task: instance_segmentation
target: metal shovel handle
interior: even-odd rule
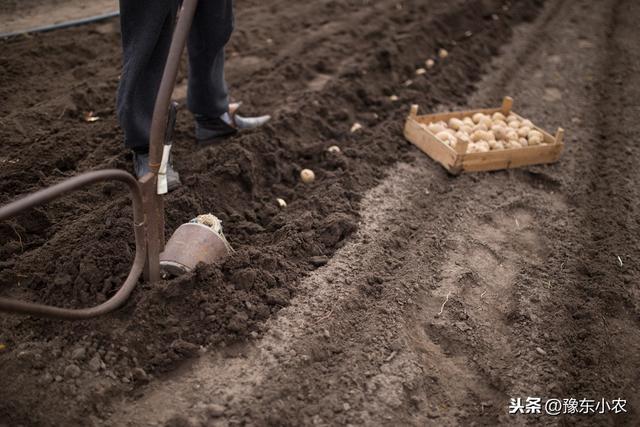
[[[95,307],[82,309],[68,309],[5,298],[0,298],[0,311],[59,319],[72,320],[82,320],[106,314],[120,307],[128,298],[135,287],[143,270],[146,254],[144,219],[141,190],[135,178],[127,172],[120,170],[110,169],[90,172],[69,179],[51,187],[41,190],[0,208],[0,221],[9,219],[24,211],[47,203],[68,193],[98,182],[107,181],[119,181],[127,185],[130,191],[133,205],[134,229],[136,252],[132,267],[123,285],[111,299]]]

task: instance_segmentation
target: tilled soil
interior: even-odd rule
[[[118,10],[118,0],[93,0],[89,2],[78,0],[48,0],[44,2],[40,0],[3,0],[0,12],[0,21],[2,25],[0,29],[0,34],[7,34],[24,32],[28,30],[64,23],[74,20],[84,19],[113,12]]]
[[[195,150],[188,112],[180,113],[176,161],[187,185],[167,197],[167,234],[199,212],[213,212],[221,218],[236,254],[220,265],[200,268],[192,275],[154,285],[140,284],[125,308],[95,321],[67,323],[1,315],[0,368],[5,380],[0,393],[0,414],[7,425],[101,424],[106,425],[221,425],[380,424],[397,425],[638,424],[640,351],[637,224],[636,138],[640,130],[635,122],[640,46],[634,26],[640,6],[627,0],[520,2],[318,2],[294,5],[276,0],[238,4],[237,30],[229,47],[228,75],[234,96],[255,112],[273,111],[275,120],[262,131],[244,134],[221,146]],[[130,157],[122,147],[113,108],[119,63],[117,21],[3,42],[0,73],[2,162],[1,203],[83,171],[108,167],[131,168]],[[113,295],[128,270],[133,250],[129,201],[122,188],[103,183],[1,225],[0,294],[71,307],[91,306]],[[567,150],[558,165],[451,177],[402,138],[402,122],[412,102],[429,111],[498,104],[505,93],[516,98],[516,110],[550,131],[561,125],[567,129]],[[508,416],[510,397],[628,399],[627,415]],[[414,74],[442,46],[451,53],[424,76]],[[311,167],[318,177],[313,185],[302,185],[296,176],[302,167]],[[81,118],[90,110],[102,119],[88,124]],[[332,143],[342,147],[338,156],[325,151]],[[359,133],[348,132],[355,121],[365,126]],[[289,202],[286,210],[278,209],[276,196]]]

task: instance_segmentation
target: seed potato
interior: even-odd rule
[[[474,132],[479,130],[483,131],[487,131],[490,129],[483,123],[479,123],[481,124],[476,124],[473,129],[474,131]]]
[[[449,127],[456,130],[456,131],[460,129],[464,124],[465,123],[461,120],[456,118],[451,118],[448,123]]]
[[[442,121],[420,126],[427,127],[432,132],[444,143],[449,146],[454,147],[460,142],[467,142],[467,153],[480,153],[492,150],[515,149],[524,147],[540,145],[545,143],[543,134],[536,129],[530,120],[518,118],[514,113],[506,116],[499,111],[490,115],[479,113],[461,118],[453,117],[446,122]]]
[[[531,128],[527,126],[521,126],[517,131],[519,137],[527,137],[531,131]]]
[[[432,132],[436,134],[437,134],[446,130],[446,126],[438,122],[436,123],[432,123],[428,125],[428,129]]]

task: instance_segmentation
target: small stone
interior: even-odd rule
[[[389,97],[390,101],[395,102],[399,100],[399,97],[396,95],[392,95]]]
[[[459,321],[461,322],[457,322],[454,324],[460,331],[465,332],[472,329],[467,323],[463,322]]]
[[[330,333],[327,329],[323,329],[323,336],[326,338],[330,338]]]
[[[320,267],[325,265],[329,262],[329,258],[325,256],[314,256],[309,259],[309,261],[312,265],[316,267]]]
[[[287,204],[285,200],[281,198],[277,198],[276,200],[279,207],[282,208],[286,208],[287,206]]]
[[[435,61],[432,59],[430,58],[426,60],[425,63],[426,68],[429,69],[433,68],[435,65]]]
[[[73,350],[71,355],[71,359],[76,360],[80,360],[85,358],[86,354],[86,348],[84,347],[78,347]]]
[[[132,370],[132,376],[135,382],[147,382],[148,380],[148,375],[142,368],[138,367]]]
[[[73,364],[69,364],[64,370],[64,376],[68,378],[75,378],[79,377],[81,373],[81,370],[77,365]]]
[[[447,58],[449,54],[447,50],[443,48],[441,48],[438,53],[438,56],[442,59],[443,59]]]
[[[336,154],[341,152],[340,148],[336,145],[331,145],[333,146],[329,146],[327,150],[328,152]]]
[[[61,382],[63,379],[63,377],[59,375],[56,375],[54,378],[55,381],[57,382]]]
[[[103,363],[99,355],[100,354],[96,354],[88,363],[89,370],[93,372],[97,372],[98,371],[102,368],[103,364]]]
[[[352,407],[348,404],[350,403],[344,403],[343,406],[344,411],[349,411],[351,408]]]
[[[223,416],[226,408],[222,405],[216,404],[211,404],[206,407],[206,414],[211,418],[217,418]]]
[[[361,124],[356,122],[356,123],[353,124],[350,130],[352,134],[353,133],[356,132],[362,129],[362,125]]]
[[[539,347],[537,347],[536,350],[536,352],[543,356],[547,354],[546,351]]]
[[[54,381],[54,380],[53,376],[49,373],[45,373],[41,378],[40,380],[41,384],[47,385]]]
[[[418,68],[417,70],[416,68],[415,74],[418,75],[422,75],[426,74],[426,69],[424,68]]]

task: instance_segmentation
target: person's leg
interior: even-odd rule
[[[233,30],[233,0],[208,0],[199,2],[188,41],[189,65],[188,108],[193,113],[196,120],[196,127],[195,132],[198,143],[204,145],[217,142],[236,133],[240,129],[249,129],[259,127],[269,120],[271,116],[265,116],[245,118],[229,111],[229,99],[224,74],[224,47],[228,41]]]
[[[227,112],[229,107],[227,88],[224,76],[224,47],[228,41],[233,30],[233,0],[207,0],[199,2],[188,40],[189,68],[188,103],[189,110],[196,115],[217,118]]]
[[[118,117],[125,136],[125,145],[138,153],[146,153],[148,149],[150,128],[154,105],[168,53],[179,0],[120,0],[120,13],[123,51],[123,64],[118,92],[117,107]]]

